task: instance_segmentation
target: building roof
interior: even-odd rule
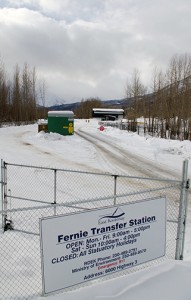
[[[74,115],[75,114],[71,111],[49,111],[48,114],[48,116],[53,116],[58,117],[56,116],[60,117],[62,116],[69,117],[73,117]]]
[[[112,113],[119,114],[123,114],[124,112],[124,110],[122,109],[114,109],[108,108],[110,109],[102,108],[93,108],[93,112],[95,113],[112,114]]]

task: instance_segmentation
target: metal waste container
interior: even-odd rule
[[[48,132],[51,132],[58,133],[65,136],[74,134],[74,113],[71,111],[49,111],[48,114]]]

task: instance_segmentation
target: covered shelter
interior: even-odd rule
[[[92,111],[92,117],[95,118],[99,119],[103,121],[111,120],[112,121],[119,120],[123,119],[124,111],[123,109],[119,109],[103,108],[93,108]]]

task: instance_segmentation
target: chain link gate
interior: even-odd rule
[[[116,277],[160,262],[166,259],[183,259],[186,219],[186,215],[188,200],[189,181],[187,177],[188,161],[184,161],[183,167],[182,180],[137,177],[115,174],[86,172],[70,170],[39,167],[7,163],[1,160],[1,211],[0,213],[2,218],[0,240],[1,245],[0,258],[0,299],[30,299],[36,295],[40,295],[42,291],[40,251],[39,230],[39,219],[47,216],[65,214],[84,210],[120,204],[128,203],[136,201],[160,196],[164,196],[168,199],[167,212],[167,245],[165,257],[109,276],[105,279]]]

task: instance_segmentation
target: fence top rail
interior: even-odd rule
[[[170,185],[170,186],[163,188],[165,187],[162,187],[154,189],[148,189],[137,192],[125,193],[115,195],[111,195],[104,197],[100,197],[83,199],[78,201],[74,201],[63,203],[56,203],[52,202],[49,204],[48,205],[46,201],[45,203],[44,201],[45,205],[29,207],[24,207],[12,209],[1,210],[0,213],[1,214],[7,213],[9,212],[26,211],[33,210],[44,209],[54,207],[69,207],[79,209],[83,209],[90,210],[88,209],[78,205],[89,203],[91,202],[92,203],[96,202],[101,201],[113,200],[115,196],[116,200],[117,199],[134,195],[138,194],[142,194],[150,192],[151,193],[155,191],[160,191],[166,189],[170,189],[174,186]],[[42,202],[31,199],[31,201],[36,202],[34,201],[39,202],[43,204]],[[21,200],[26,200],[30,201],[30,199],[21,198],[23,199]],[[19,197],[13,197],[15,198],[22,199]],[[114,205],[118,205],[117,203]],[[143,200],[138,200],[141,201]],[[132,201],[128,202],[129,203]]]
[[[45,170],[49,170],[54,171],[76,173],[94,175],[103,176],[120,177],[134,179],[147,180],[163,182],[180,183],[181,183],[181,180],[165,178],[157,178],[136,176],[132,176],[123,174],[115,174],[107,172],[94,172],[78,170],[66,169],[60,168],[46,167],[30,165],[19,164],[11,163],[4,162],[5,165],[21,167],[25,168],[29,168]]]

